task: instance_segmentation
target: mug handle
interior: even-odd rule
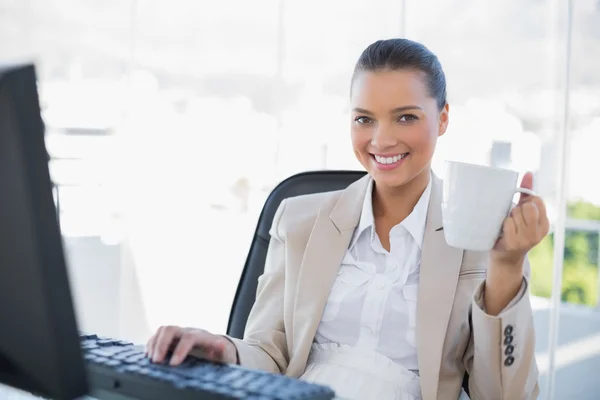
[[[516,189],[517,194],[518,193],[521,193],[526,194],[530,196],[536,196],[536,195],[534,191],[530,189],[520,187]]]
[[[533,190],[526,188],[518,187],[520,188],[516,188],[515,193],[520,193],[525,194],[531,196],[536,196],[535,192]],[[507,214],[507,217],[510,216],[510,212],[516,207],[516,204],[513,204],[510,208]]]

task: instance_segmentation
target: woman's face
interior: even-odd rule
[[[358,72],[352,85],[351,103],[352,107],[351,133],[354,152],[359,161],[374,179],[377,184],[391,188],[403,186],[419,176],[428,179],[431,160],[436,146],[437,138],[445,133],[448,121],[448,105],[440,112],[437,107],[436,100],[430,96],[424,82],[422,72],[407,70],[396,71],[368,72]]]

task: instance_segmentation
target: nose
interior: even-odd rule
[[[371,145],[380,150],[383,150],[387,148],[394,147],[397,143],[397,141],[390,129],[386,129],[386,126],[379,125],[375,130],[371,141]]]

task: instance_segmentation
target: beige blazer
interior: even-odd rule
[[[465,251],[447,246],[444,237],[441,212],[442,182],[434,176],[427,218],[421,262],[417,314],[417,341],[419,372],[424,400],[457,400],[465,371],[470,375],[470,395],[472,399],[500,399],[513,400],[538,398],[538,374],[534,354],[534,327],[529,295],[527,291],[519,300],[497,317],[488,316],[480,307],[482,287],[489,261],[488,253]],[[276,213],[270,233],[271,237],[264,273],[258,280],[257,298],[248,320],[244,340],[231,339],[236,345],[241,365],[248,367],[299,377],[304,373],[309,352],[329,294],[344,255],[360,217],[362,205],[370,177],[367,175],[344,190],[289,198],[283,202]],[[468,317],[473,317],[471,330]]]

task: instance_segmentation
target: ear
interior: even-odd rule
[[[444,135],[447,129],[449,121],[449,105],[447,102],[446,104],[440,112],[439,118],[439,122],[438,137]]]

